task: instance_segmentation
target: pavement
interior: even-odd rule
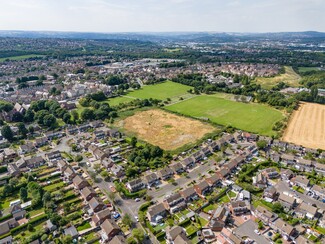
[[[256,234],[255,231],[257,229],[258,225],[252,220],[248,220],[237,228],[237,229],[234,230],[235,234],[241,237],[247,237],[253,240],[258,244],[263,244],[271,242],[265,238],[262,234],[260,235]]]
[[[174,181],[178,184],[172,185],[174,184],[169,183],[156,190],[152,190],[148,191],[148,195],[152,196],[154,200],[161,201],[162,201],[165,196],[171,194],[176,190],[180,188],[184,188],[183,189],[187,188],[187,185],[194,180],[198,183],[199,183],[199,179],[198,181],[199,176],[206,174],[210,169],[211,171],[212,163],[210,162],[203,165],[199,165],[188,173],[188,177],[181,177],[177,179]]]

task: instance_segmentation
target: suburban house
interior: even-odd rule
[[[307,217],[309,219],[314,219],[316,217],[317,213],[317,208],[311,205],[304,202],[301,202],[297,207],[295,210],[295,214],[299,217],[302,218]]]
[[[194,167],[195,166],[195,162],[192,157],[187,157],[189,158],[185,158],[181,163],[185,169],[189,169]]]
[[[285,181],[289,180],[294,176],[293,172],[289,169],[281,169],[280,173],[281,177],[281,179]]]
[[[183,234],[184,235],[186,236],[186,232],[183,228],[179,226],[175,226],[171,227],[167,226],[166,229],[166,243],[171,244],[177,243],[175,241],[175,240],[178,236]]]
[[[88,203],[93,212],[96,213],[106,208],[106,206],[102,200],[100,199],[102,198],[97,197],[93,197]]]
[[[314,184],[310,190],[315,194],[321,198],[324,199],[325,197],[325,188],[323,187],[321,187],[315,184],[315,186]]]
[[[325,175],[325,165],[320,163],[315,163],[315,171],[318,173]]]
[[[313,162],[310,160],[305,159],[301,158],[299,158],[296,163],[295,165],[295,169],[296,168],[301,171],[311,172],[313,169]]]
[[[264,190],[263,197],[268,198],[274,200],[276,198],[277,194],[276,188],[274,186],[270,186],[268,187]]]
[[[10,232],[10,229],[14,228],[20,225],[18,223],[16,220],[17,219],[12,218],[0,224],[0,234],[1,236]],[[1,241],[0,239],[0,243],[2,243]]]
[[[184,168],[182,164],[178,162],[177,163],[171,164],[170,167],[175,173],[176,174],[180,174],[184,172]]]
[[[42,137],[40,138],[36,138],[34,142],[34,146],[38,148],[44,146],[48,144],[48,139],[46,137]]]
[[[20,145],[18,151],[20,155],[22,155],[33,152],[34,150],[35,149],[33,144],[31,143],[27,143],[23,145]]]
[[[171,195],[166,197],[163,202],[164,202],[165,208],[169,210],[172,214],[176,212],[180,211],[186,207],[186,203],[184,198],[182,197],[180,193],[175,193]]]
[[[299,175],[298,174],[295,178],[291,179],[291,181],[294,185],[299,186],[305,189],[309,187],[310,186],[310,182],[308,178],[304,176]]]
[[[293,155],[287,154],[282,154],[281,157],[281,163],[285,165],[285,166],[289,165],[293,165],[295,162],[295,157]]]
[[[70,235],[73,239],[78,238],[79,234],[77,230],[74,225],[73,225],[69,227],[64,230],[64,234],[67,236],[68,235]]]
[[[250,212],[251,208],[250,203],[246,200],[244,201],[232,201],[230,205],[232,213],[237,216],[240,215],[245,214]]]
[[[287,238],[292,239],[294,239],[296,234],[296,231],[294,227],[284,221],[280,218],[277,218],[274,222],[270,222],[270,227],[271,227],[277,232],[284,236],[287,236]]]
[[[98,226],[102,224],[106,219],[110,219],[111,217],[111,212],[108,208],[104,208],[106,209],[100,211],[96,213],[95,212],[93,216],[92,217],[92,221],[94,222],[95,226]]]
[[[170,179],[173,175],[174,174],[173,170],[167,167],[164,168],[158,171],[158,177],[163,180],[167,180]]]
[[[110,242],[110,244],[126,244],[127,242],[123,236],[121,235],[116,235]]]
[[[74,180],[72,179],[75,178],[76,174],[72,167],[69,165],[67,165],[67,166],[63,172],[64,177],[68,180],[70,181]]]
[[[165,207],[164,203],[160,203],[149,207],[147,213],[148,220],[151,222],[158,223],[162,220],[167,216],[167,211]]]
[[[102,230],[102,232],[101,236],[104,241],[110,241],[114,236],[118,235],[121,231],[120,227],[117,225],[115,221],[110,219],[106,219],[100,226]]]
[[[281,192],[278,198],[278,201],[284,208],[288,210],[288,211],[292,209],[296,206],[296,202],[295,198],[289,196],[282,193]]]
[[[72,181],[75,188],[79,190],[81,190],[87,186],[89,186],[89,184],[87,180],[81,176],[77,175],[73,178],[73,180]]]
[[[92,198],[97,196],[97,195],[93,188],[89,186],[84,187],[83,190],[82,188],[80,192],[85,201],[90,201]]]
[[[146,186],[144,182],[143,183],[142,179],[139,178],[128,182],[127,184],[126,182],[126,187],[131,193],[134,192],[138,191],[145,188]]]
[[[214,173],[211,177],[207,178],[206,177],[206,182],[208,183],[210,187],[214,187],[220,184],[221,184],[221,180],[222,180],[219,175],[215,174]]]
[[[120,178],[124,176],[125,174],[123,167],[120,165],[116,165],[116,164],[111,168],[111,172],[118,178]]]
[[[274,221],[277,217],[277,215],[263,207],[259,205],[255,210],[253,213],[256,217],[262,221],[265,225],[269,225],[270,222]]]
[[[274,179],[278,177],[279,175],[279,174],[275,168],[266,168],[268,169],[264,169],[262,172],[262,173],[266,178],[270,179]]]
[[[19,220],[25,217],[26,213],[26,210],[23,209],[20,205],[21,204],[16,204],[11,206],[10,207],[10,212],[13,216],[14,219],[18,221]]]
[[[230,214],[229,210],[225,207],[224,206],[220,206],[213,212],[208,225],[211,229],[213,231],[221,231],[224,227],[226,224],[230,215]]]
[[[47,160],[52,161],[58,160],[61,159],[61,152],[59,151],[53,151],[55,152],[47,153],[46,156]]]
[[[189,187],[185,189],[180,191],[180,193],[185,200],[186,202],[190,202],[194,200],[198,199],[198,195],[194,188],[195,187]]]
[[[144,179],[147,185],[150,187],[157,184],[158,182],[158,178],[156,174],[157,173],[151,173],[149,174],[145,176],[144,175]]]
[[[267,187],[267,183],[268,183],[267,179],[264,175],[263,173],[259,173],[254,177],[253,178],[253,185],[259,188],[265,188]]]
[[[207,182],[205,181],[201,181],[203,182],[198,183],[200,184],[194,185],[194,189],[198,195],[204,198],[206,194],[207,195],[211,190],[211,189]]]

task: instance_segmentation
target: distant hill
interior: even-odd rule
[[[263,39],[312,39],[325,38],[325,33],[313,31],[299,32],[289,32],[267,33],[229,33],[207,32],[175,32],[135,33],[130,32],[120,33],[107,33],[85,32],[67,32],[45,31],[0,31],[0,37],[29,38],[56,38],[79,39],[118,39],[131,40],[154,41],[160,42],[161,41],[208,41],[206,42],[215,41],[234,41],[250,39],[254,38]]]

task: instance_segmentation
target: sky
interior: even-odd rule
[[[186,31],[241,32],[273,32],[296,31],[325,31],[325,0],[0,0],[0,30],[20,30],[53,31],[100,32],[169,32]]]

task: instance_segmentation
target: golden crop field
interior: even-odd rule
[[[293,143],[307,147],[312,148],[318,149],[319,148],[325,150],[325,105],[316,104],[312,103],[301,103],[299,109],[293,113],[286,130],[283,136],[284,141]]]

